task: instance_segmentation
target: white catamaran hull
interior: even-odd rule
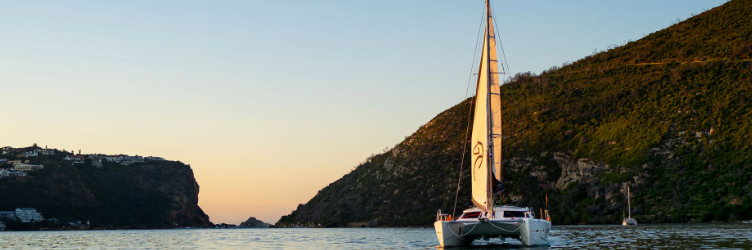
[[[468,245],[478,238],[516,238],[526,246],[548,246],[548,235],[551,228],[551,223],[545,220],[530,218],[515,220],[499,220],[477,221],[436,221],[434,225],[439,242],[442,247],[449,247],[464,246]]]

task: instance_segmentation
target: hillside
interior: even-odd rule
[[[64,224],[70,221],[90,221],[92,228],[143,228],[206,227],[213,225],[198,205],[198,197],[199,187],[195,180],[190,166],[175,161],[148,161],[127,166],[114,163],[105,163],[102,168],[93,167],[90,160],[83,164],[72,165],[70,161],[60,160],[65,156],[58,151],[56,155],[32,157],[28,158],[32,164],[44,164],[44,169],[27,172],[29,176],[0,178],[0,211],[10,211],[20,207],[32,207],[41,212],[46,219],[55,218]],[[38,226],[51,227],[61,226],[51,223]],[[19,225],[18,226],[33,228],[34,225]]]
[[[549,195],[554,224],[598,223],[619,223],[625,210],[627,185],[632,187],[633,215],[641,222],[675,222],[752,219],[752,35],[752,1],[735,0],[633,42],[591,55],[576,62],[544,71],[541,75],[519,74],[501,88],[503,106],[505,203],[542,208],[544,193]],[[469,99],[438,115],[389,151],[372,157],[345,176],[319,191],[317,195],[278,222],[280,226],[292,224],[342,226],[349,222],[365,222],[379,226],[431,225],[437,210],[452,211],[465,132],[472,103]],[[470,206],[469,162],[465,161],[458,210]]]

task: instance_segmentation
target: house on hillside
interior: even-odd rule
[[[17,208],[15,212],[16,212],[16,218],[23,223],[29,223],[33,221],[36,222],[43,221],[44,219],[41,213],[37,211],[33,208]]]
[[[10,170],[0,169],[0,178],[9,177],[24,177],[28,175],[25,172],[19,171]]]
[[[113,162],[120,163],[122,160],[122,156],[120,155],[105,155],[104,158],[106,160],[109,162]]]
[[[28,151],[23,153],[23,157],[34,157],[38,156],[38,152],[35,148],[35,150]]]
[[[15,165],[27,163],[30,161],[27,160],[11,160],[13,161],[9,161],[6,163],[13,165]]]
[[[4,146],[6,147],[3,147],[1,151],[2,151],[2,154],[7,155],[9,155],[13,153],[14,150],[15,149],[9,146]]]
[[[42,165],[23,164],[16,164],[18,165],[14,165],[13,168],[14,170],[23,172],[35,170],[39,170],[44,168],[44,166]]]
[[[6,227],[7,226],[3,223],[5,222],[0,221],[0,231],[4,231]]]
[[[84,163],[85,159],[85,156],[78,154],[80,155],[68,155],[62,160],[73,161],[73,164],[77,164]]]
[[[130,156],[124,155],[126,156],[122,156],[122,158],[120,164],[124,165],[128,165],[137,163],[141,163],[145,161],[144,160],[142,156],[134,155],[136,156]]]
[[[38,150],[39,154],[47,156],[51,156],[55,154],[55,150],[54,149],[50,149],[44,148],[46,149],[40,149]]]
[[[150,161],[165,161],[165,159],[161,157],[147,156],[149,157],[145,157],[144,159]]]
[[[141,156],[135,155],[137,156],[119,155],[105,155],[103,158],[109,162],[114,162],[119,163],[122,165],[128,165],[136,163],[140,163],[144,162],[144,158]]]
[[[17,220],[16,212],[14,211],[0,211],[0,221],[13,221]]]
[[[0,159],[0,165],[5,164],[9,163],[8,162],[8,160],[3,158],[4,159]]]

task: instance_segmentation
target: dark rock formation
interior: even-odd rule
[[[101,168],[92,167],[90,163],[72,165],[68,162],[60,162],[59,157],[33,157],[32,160],[45,165],[45,169],[28,172],[28,177],[0,178],[0,211],[13,210],[18,207],[34,207],[47,218],[57,218],[60,222],[75,221],[90,221],[93,228],[150,228],[193,227],[208,227],[213,226],[208,217],[198,205],[199,184],[195,181],[192,169],[183,163],[169,161],[149,162],[125,166],[117,164],[106,164]]]
[[[263,221],[258,220],[254,217],[250,217],[249,219],[244,222],[243,221],[240,225],[240,227],[269,227],[270,225],[270,224],[262,222]]]

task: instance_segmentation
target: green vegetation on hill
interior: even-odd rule
[[[632,186],[633,215],[641,222],[675,222],[752,219],[752,55],[752,1],[735,0],[633,42],[589,56],[574,63],[549,69],[539,75],[519,74],[502,87],[504,131],[504,166],[505,202],[540,208],[545,193],[549,195],[554,224],[619,223],[626,206],[626,186]],[[471,102],[467,100],[439,115],[388,152],[374,156],[341,179],[324,188],[311,200],[280,220],[278,224],[316,224],[342,226],[349,222],[367,222],[387,226],[430,225],[438,208],[451,212],[457,183],[458,169]],[[466,160],[459,200],[459,209],[469,206],[469,164]]]

